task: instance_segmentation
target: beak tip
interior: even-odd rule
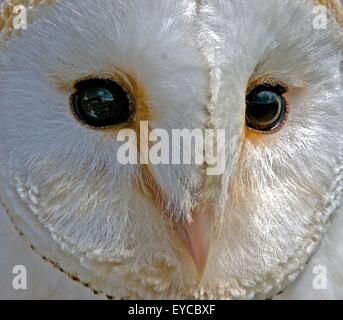
[[[202,281],[204,274],[205,270],[205,266],[207,265],[202,265],[204,266],[196,266],[196,275],[195,279],[198,284]]]
[[[204,212],[194,212],[193,217],[193,222],[187,225],[181,224],[180,233],[181,239],[183,240],[184,244],[192,259],[195,269],[195,279],[197,283],[200,283],[203,278],[204,273],[206,268],[212,232],[212,225],[210,217]]]

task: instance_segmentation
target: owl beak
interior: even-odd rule
[[[204,208],[200,209],[193,210],[192,219],[193,221],[190,223],[179,223],[179,229],[180,237],[193,260],[196,270],[196,279],[199,283],[203,276],[206,266],[209,252],[212,233],[212,222],[209,215]]]

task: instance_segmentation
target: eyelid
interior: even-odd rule
[[[246,96],[247,96],[258,87],[263,86],[274,88],[279,88],[283,90],[280,90],[280,94],[284,94],[288,92],[289,91],[289,87],[288,84],[283,81],[274,79],[275,78],[261,78],[257,80],[250,83],[249,84],[246,91]]]

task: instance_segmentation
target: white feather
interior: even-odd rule
[[[295,279],[319,244],[329,219],[339,205],[342,187],[342,116],[343,91],[341,76],[340,29],[332,18],[326,30],[314,30],[312,24],[314,3],[303,0],[241,0],[171,1],[135,0],[83,0],[68,2],[57,1],[53,5],[38,9],[34,21],[21,36],[5,42],[0,57],[0,199],[16,226],[23,231],[38,252],[97,291],[118,298],[265,298],[274,295]],[[166,218],[154,204],[137,191],[136,185],[140,180],[140,166],[121,167],[116,160],[118,145],[114,135],[92,130],[81,125],[70,112],[69,101],[74,82],[82,78],[113,75],[119,71],[132,75],[144,89],[151,112],[158,116],[151,121],[152,127],[165,129],[224,128],[227,134],[225,174],[221,177],[207,177],[203,169],[192,165],[158,166],[151,169],[154,178],[174,208],[174,218],[188,219],[195,204],[212,203],[212,215],[217,227],[203,281],[198,286],[191,274],[191,260],[183,254]],[[268,78],[286,83],[289,87],[290,112],[288,121],[281,131],[253,139],[245,131],[245,101],[247,86],[259,78]],[[311,263],[322,262],[337,273],[338,266],[329,264],[327,250]],[[289,288],[289,296],[307,292],[309,298],[317,295],[304,285],[300,289]],[[50,294],[51,288],[43,289],[31,295]],[[21,247],[1,270],[7,270]],[[86,297],[85,293],[75,288],[75,297]],[[336,294],[332,288],[328,296],[340,297],[340,286]],[[61,297],[64,285],[57,291],[52,297]],[[307,271],[303,279],[310,281],[312,271]],[[35,260],[33,265],[46,270]],[[17,296],[0,291],[0,295]],[[332,239],[339,238],[333,230]]]

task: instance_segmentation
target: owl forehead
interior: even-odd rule
[[[7,40],[13,35],[13,19],[18,13],[15,9],[16,6],[24,6],[29,12],[33,12],[42,7],[46,6],[50,6],[57,2],[55,0],[15,0],[13,1],[3,0],[1,4],[0,13],[0,31],[4,39]],[[323,5],[327,7],[340,24],[343,24],[343,11],[341,6],[339,0],[307,0],[307,2],[311,2],[318,5]],[[202,0],[198,1],[198,3],[202,3]],[[188,1],[191,2],[191,0]]]
[[[26,65],[28,60],[43,74],[54,72],[54,80],[61,79],[68,85],[85,76],[96,76],[95,72],[101,72],[111,67],[119,69],[127,68],[139,81],[153,101],[152,105],[157,112],[162,112],[168,115],[170,120],[179,120],[178,125],[183,126],[185,119],[192,119],[192,126],[203,127],[207,96],[193,95],[187,88],[198,87],[200,92],[207,92],[206,66],[197,53],[198,49],[188,47],[188,40],[192,39],[191,28],[178,30],[180,35],[174,38],[171,33],[166,35],[170,38],[165,40],[138,31],[139,36],[131,36],[130,31],[136,29],[126,29],[128,41],[121,36],[117,44],[113,44],[119,38],[106,31],[102,37],[102,29],[99,25],[92,27],[89,19],[96,19],[97,10],[93,18],[89,16],[90,10],[97,9],[101,2],[84,1],[84,7],[89,9],[85,16],[71,13],[69,19],[80,19],[80,24],[90,33],[94,30],[92,42],[88,41],[90,37],[84,37],[85,32],[77,34],[72,44],[66,39],[64,32],[69,31],[68,27],[57,30],[60,34],[49,35],[49,30],[56,32],[51,26],[44,27],[45,21],[39,21],[40,33],[31,38],[34,32],[28,32],[26,46],[20,46],[21,50],[27,47],[33,52],[11,53],[19,64]],[[226,15],[221,16],[221,11],[213,19],[219,28],[209,28],[217,31],[222,40],[216,47],[216,64],[223,58],[224,62],[220,65],[223,71],[223,80],[229,82],[228,90],[222,90],[222,94],[230,97],[233,110],[228,113],[240,123],[243,112],[235,107],[244,99],[246,82],[255,79],[250,78],[253,73],[257,77],[272,70],[277,71],[276,78],[289,84],[305,77],[313,69],[308,67],[317,60],[328,56],[328,52],[320,47],[315,54],[310,42],[306,48],[302,41],[305,37],[316,39],[317,35],[309,24],[304,27],[307,31],[300,37],[296,37],[297,27],[302,28],[303,20],[302,11],[298,13],[299,5],[306,3],[323,4],[335,13],[339,12],[338,2],[321,0],[271,2],[267,0],[260,0],[253,10],[249,1],[236,2],[231,0],[205,0],[199,1],[185,0],[183,9],[191,6],[196,3],[201,6],[213,6],[216,10],[225,5],[233,10],[222,10]],[[12,28],[15,5],[24,5],[29,12],[29,23],[39,16],[40,8],[53,6],[60,2],[52,0],[40,0],[32,1],[19,0],[2,2],[0,28],[6,40],[17,34]],[[292,32],[285,30],[286,23],[282,21],[281,3],[284,10],[289,6],[290,14],[300,18],[298,24],[294,26]],[[127,15],[136,23],[138,29],[145,27],[146,22],[140,18],[135,0],[128,3]],[[160,7],[161,13],[150,26],[158,29],[169,23],[168,14],[174,15],[172,11],[167,13]],[[179,74],[165,71],[170,67],[162,57],[164,54],[173,57],[175,66],[185,70],[181,81]],[[256,10],[262,3],[263,7],[270,8],[272,12],[261,12],[262,22],[256,37],[254,33]],[[179,118],[170,114],[168,104],[182,106],[185,117]],[[103,6],[118,8],[126,6],[126,2],[106,1]],[[143,42],[155,49],[139,56],[135,51],[139,51]],[[38,43],[44,42],[47,49],[46,55],[42,49],[31,45],[32,38]],[[174,90],[164,91],[159,89],[162,82],[173,84]],[[73,7],[71,2],[63,7],[59,13],[63,15],[63,10],[80,8],[80,5]],[[201,23],[205,24],[213,18],[204,11],[197,11],[205,13]],[[245,18],[252,21],[248,29],[244,30]],[[111,30],[121,24],[110,23],[105,26]],[[207,53],[211,54],[211,43],[205,43]],[[295,75],[293,80],[288,78],[289,69]],[[185,76],[192,79],[192,84],[184,82]],[[170,121],[163,124],[164,128],[175,124]],[[85,59],[80,59],[80,50],[82,46]],[[159,67],[156,67],[157,56],[161,58]],[[319,38],[327,37],[329,33],[324,32]],[[112,42],[103,46],[105,39]],[[150,2],[146,1],[142,4],[147,7]],[[277,51],[273,46],[279,41]],[[71,23],[70,34],[75,24]],[[265,49],[269,38],[269,49]],[[261,68],[256,72],[256,64]],[[178,100],[177,104],[173,104],[172,100]],[[222,120],[227,117],[218,115]],[[93,50],[96,45],[100,50]],[[271,60],[268,53],[273,53]],[[310,55],[311,61],[305,60]],[[221,112],[227,113],[226,107]],[[191,55],[194,58],[184,58]],[[52,17],[56,18],[57,11]],[[273,24],[268,20],[274,19]],[[229,78],[236,80],[233,83]],[[290,53],[293,59],[289,59]],[[99,10],[100,15],[104,12]],[[300,54],[295,53],[302,50]]]

